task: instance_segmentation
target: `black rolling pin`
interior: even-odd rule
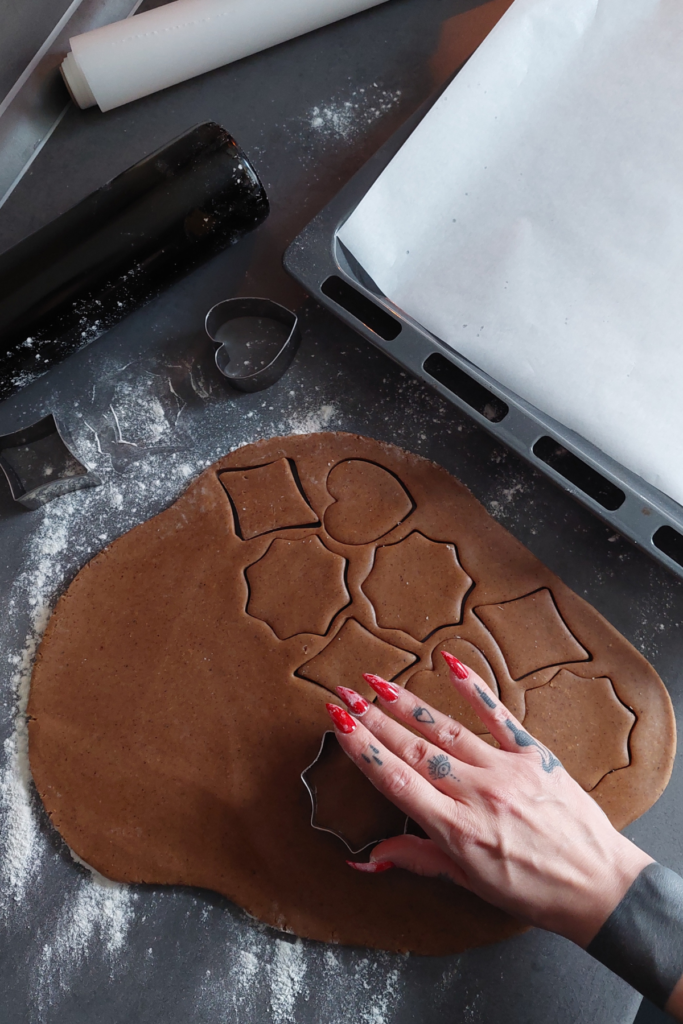
[[[219,124],[208,122],[196,126],[113,179],[52,222],[0,256],[0,400],[7,397],[44,373],[49,367],[96,338],[172,283],[258,226],[270,211],[266,193],[253,167],[232,137]]]

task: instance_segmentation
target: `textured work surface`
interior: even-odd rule
[[[683,587],[659,567],[638,553],[423,387],[416,384],[299,293],[280,268],[281,252],[308,220],[394,129],[455,69],[464,54],[457,13],[470,5],[467,0],[392,0],[374,11],[113,113],[72,112],[0,216],[0,247],[13,244],[147,152],[197,122],[213,116],[231,130],[263,174],[274,209],[259,231],[10,402],[0,406],[0,433],[8,433],[54,409],[73,428],[78,457],[98,471],[104,486],[58,500],[39,512],[23,512],[0,487],[0,557],[4,614],[0,620],[3,657],[0,861],[2,1016],[11,1024],[116,1024],[133,1019],[141,1024],[289,1024],[349,1024],[547,1024],[632,1024],[640,999],[569,942],[537,931],[456,957],[424,959],[299,943],[255,924],[225,900],[198,890],[98,886],[73,861],[31,797],[14,716],[14,694],[28,666],[48,610],[75,574],[103,545],[173,502],[193,475],[230,448],[267,436],[332,426],[394,442],[437,461],[465,482],[493,515],[623,633],[656,666],[679,710],[683,705],[681,668]],[[231,294],[263,294],[297,308],[302,317],[303,345],[287,377],[263,395],[236,395],[226,390],[201,324],[208,307]],[[678,758],[671,783],[658,803],[626,833],[677,871],[683,869],[683,781]],[[44,34],[38,14],[58,5],[37,0],[23,20],[26,61]],[[16,38],[0,33],[4,75],[6,49],[20,67]],[[16,5],[2,0],[0,18],[16,18]]]
[[[648,809],[668,783],[676,741],[668,693],[652,668],[603,618],[567,588],[487,514],[461,484],[435,465],[386,444],[344,433],[315,433],[247,445],[207,469],[172,507],[113,543],[83,568],[60,601],[39,649],[28,703],[30,764],[35,782],[54,825],[79,857],[115,881],[197,885],[223,893],[258,919],[307,938],[438,956],[508,937],[517,923],[460,888],[400,871],[377,878],[348,870],[341,843],[309,826],[310,809],[300,777],[318,749],[327,722],[328,689],[299,675],[334,644],[367,659],[362,669],[377,674],[388,649],[414,659],[396,680],[408,689],[448,640],[466,642],[492,668],[503,702],[523,721],[527,699],[539,733],[620,828]],[[393,514],[394,485],[410,499],[395,530],[385,531],[399,516],[376,513],[384,491]],[[326,814],[326,826],[339,835],[357,837],[367,814],[361,802],[358,824]],[[365,543],[341,543],[320,523],[334,522],[336,536],[349,536],[367,508]],[[334,777],[316,779],[317,794],[328,806],[334,801]],[[355,480],[353,494],[327,488],[345,469]],[[241,482],[240,499],[226,501],[225,477]],[[366,650],[371,636],[383,642],[383,650]],[[374,838],[386,838],[385,825],[378,822]],[[539,687],[539,668],[553,675]]]

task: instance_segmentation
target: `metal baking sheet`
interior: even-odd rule
[[[530,463],[613,528],[683,579],[683,507],[611,458],[582,437],[528,403],[435,337],[384,296],[339,240],[338,231],[437,97],[433,97],[363,166],[288,247],[284,257],[285,268],[319,302],[399,364],[432,387],[496,438]]]

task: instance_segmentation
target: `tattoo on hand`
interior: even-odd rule
[[[452,778],[456,781],[461,781],[452,772],[449,758],[444,754],[439,754],[430,759],[428,763],[428,771],[430,776],[433,780],[437,780],[447,778]]]
[[[496,707],[495,701],[481,688],[475,683],[475,688],[478,694],[487,707],[492,709]]]
[[[517,727],[511,720],[507,719],[505,724],[513,734],[516,742],[518,746],[523,747],[536,746],[539,750],[541,754],[541,767],[545,772],[550,774],[558,767],[563,767],[559,759],[524,730]]]
[[[377,756],[380,752],[378,748],[370,744],[369,748],[372,752],[372,761],[379,765],[383,765],[383,761]],[[367,757],[366,760],[370,760]]]
[[[423,707],[418,707],[413,710],[412,714],[416,721],[428,724],[434,724],[434,718],[428,709]]]

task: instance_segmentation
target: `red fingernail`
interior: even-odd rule
[[[345,862],[352,868],[357,871],[367,873],[380,873],[391,869],[396,866],[392,861],[363,862],[355,862],[348,860]]]
[[[336,728],[344,734],[350,734],[356,729],[357,725],[356,721],[350,716],[346,710],[334,704],[326,703],[327,710]]]
[[[370,687],[384,700],[391,703],[395,702],[398,698],[400,692],[400,688],[394,684],[387,681],[378,676],[367,673],[362,676]]]
[[[361,716],[366,712],[370,705],[362,696],[352,689],[341,686],[337,686],[336,691],[344,701],[350,710],[356,715]]]
[[[442,656],[446,662],[449,668],[459,679],[463,680],[469,677],[469,671],[465,665],[461,661],[451,654],[445,651],[441,651]]]

